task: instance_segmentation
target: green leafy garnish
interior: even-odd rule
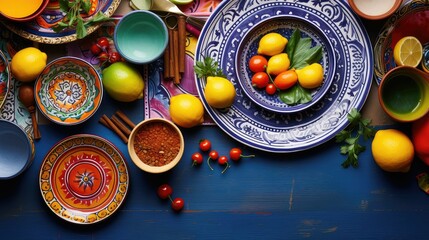
[[[225,76],[222,71],[219,67],[218,62],[217,62],[213,59],[210,57],[205,57],[204,56],[203,61],[196,61],[194,68],[194,72],[195,72],[198,78],[205,78],[209,76],[212,76],[225,77]]]
[[[304,88],[300,85],[299,84],[295,84],[295,85],[288,89],[280,92],[279,94],[280,100],[289,105],[294,105],[299,103],[302,104],[309,102],[313,99],[312,98],[310,90]]]
[[[91,0],[75,0],[71,1],[67,0],[59,0],[59,5],[61,10],[66,14],[62,21],[58,22],[52,29],[56,32],[60,32],[65,29],[75,29],[76,31],[77,38],[80,39],[84,38],[87,34],[87,28],[92,25],[103,22],[112,20],[101,11],[100,11],[95,14],[92,18],[85,20],[83,19],[81,14],[88,14],[91,9]]]
[[[342,163],[342,167],[347,168],[351,166],[355,168],[358,167],[358,155],[364,151],[365,151],[365,146],[361,145],[359,141],[363,136],[364,140],[367,140],[374,137],[376,131],[371,125],[371,120],[367,119],[364,119],[357,109],[353,108],[347,117],[350,123],[348,127],[337,134],[335,139],[337,143],[345,142],[345,145],[340,146],[340,153],[347,156],[346,160]]]
[[[312,47],[312,39],[307,37],[305,38],[301,38],[301,34],[299,29],[295,29],[290,38],[286,48],[286,52],[291,62],[289,69],[300,69],[306,66],[316,62],[320,61],[322,57],[322,50],[321,46],[316,46]]]
[[[307,37],[308,38],[301,38],[301,34],[299,28],[293,31],[285,50],[290,60],[290,65],[289,69],[300,69],[304,67],[313,63],[319,62],[322,57],[322,50],[321,46],[316,46],[312,47],[312,39]],[[280,100],[289,105],[303,104],[311,101],[312,99],[311,90],[306,89],[297,83],[292,87],[284,91],[281,91],[279,94]]]

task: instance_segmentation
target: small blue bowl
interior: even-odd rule
[[[116,26],[114,32],[114,43],[117,50],[122,57],[131,63],[140,64],[148,63],[154,61],[162,55],[168,43],[168,33],[166,25],[159,16],[149,11],[143,10],[135,10],[123,16]]]
[[[5,180],[13,178],[19,175],[23,172],[30,166],[34,159],[35,151],[34,144],[32,140],[26,133],[23,129],[16,124],[5,120],[0,120],[0,180]]]

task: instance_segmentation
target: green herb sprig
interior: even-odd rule
[[[225,76],[222,71],[223,70],[219,68],[218,62],[216,62],[213,58],[209,57],[205,57],[204,56],[203,61],[198,61],[195,63],[194,70],[198,78],[204,78],[204,79],[209,76],[212,76],[225,77]]]
[[[92,25],[103,22],[111,20],[108,16],[106,16],[103,12],[99,11],[91,18],[84,20],[81,14],[89,14],[91,7],[91,0],[75,0],[71,1],[67,0],[59,0],[60,9],[66,14],[62,21],[58,22],[52,29],[56,32],[60,32],[67,28],[76,30],[77,38],[80,39],[84,38],[87,34],[87,28]]]
[[[347,156],[346,160],[341,164],[342,167],[347,168],[351,166],[355,168],[359,166],[358,159],[358,155],[364,151],[366,147],[360,144],[360,139],[363,137],[365,141],[374,137],[376,130],[370,125],[372,121],[368,119],[364,119],[357,109],[353,108],[347,117],[350,123],[348,127],[337,134],[335,138],[337,143],[345,142],[345,144],[340,147],[340,153]]]

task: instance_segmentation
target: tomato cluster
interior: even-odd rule
[[[184,206],[184,201],[182,198],[178,197],[173,199],[172,197],[173,189],[170,185],[166,184],[163,184],[158,187],[157,192],[158,196],[162,199],[169,199],[171,202],[171,206],[173,210],[178,211],[182,210]]]
[[[108,38],[106,37],[100,37],[90,46],[90,50],[92,54],[98,58],[101,64],[102,65],[111,64],[116,62],[123,61],[123,60],[119,53],[110,47],[110,42]]]
[[[214,170],[210,164],[211,159],[212,160],[217,161],[219,165],[225,166],[225,167],[222,172],[222,174],[230,167],[229,160],[230,159],[234,161],[239,161],[241,158],[246,157],[254,157],[254,155],[242,155],[242,150],[239,148],[234,148],[230,149],[229,154],[229,158],[225,155],[220,156],[218,152],[219,151],[213,150],[211,148],[211,144],[210,140],[206,139],[202,139],[199,143],[199,149],[203,152],[208,152],[207,164],[211,170]],[[202,153],[198,152],[195,152],[191,157],[192,162],[193,166],[197,165],[201,165],[203,161],[203,157]]]
[[[265,89],[266,93],[270,95],[274,94],[279,90],[284,90],[288,89],[297,83],[298,77],[295,71],[290,69],[282,72],[276,75],[273,81],[271,75],[267,73],[268,61],[266,57],[262,55],[255,55],[250,58],[248,64],[249,68],[253,73],[251,80],[252,86],[259,89]]]

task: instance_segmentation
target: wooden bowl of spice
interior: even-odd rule
[[[134,164],[142,170],[151,173],[160,173],[168,171],[176,165],[181,160],[184,149],[184,138],[179,128],[172,122],[168,120],[160,118],[158,118],[144,120],[135,126],[131,133],[128,140],[128,152]]]

